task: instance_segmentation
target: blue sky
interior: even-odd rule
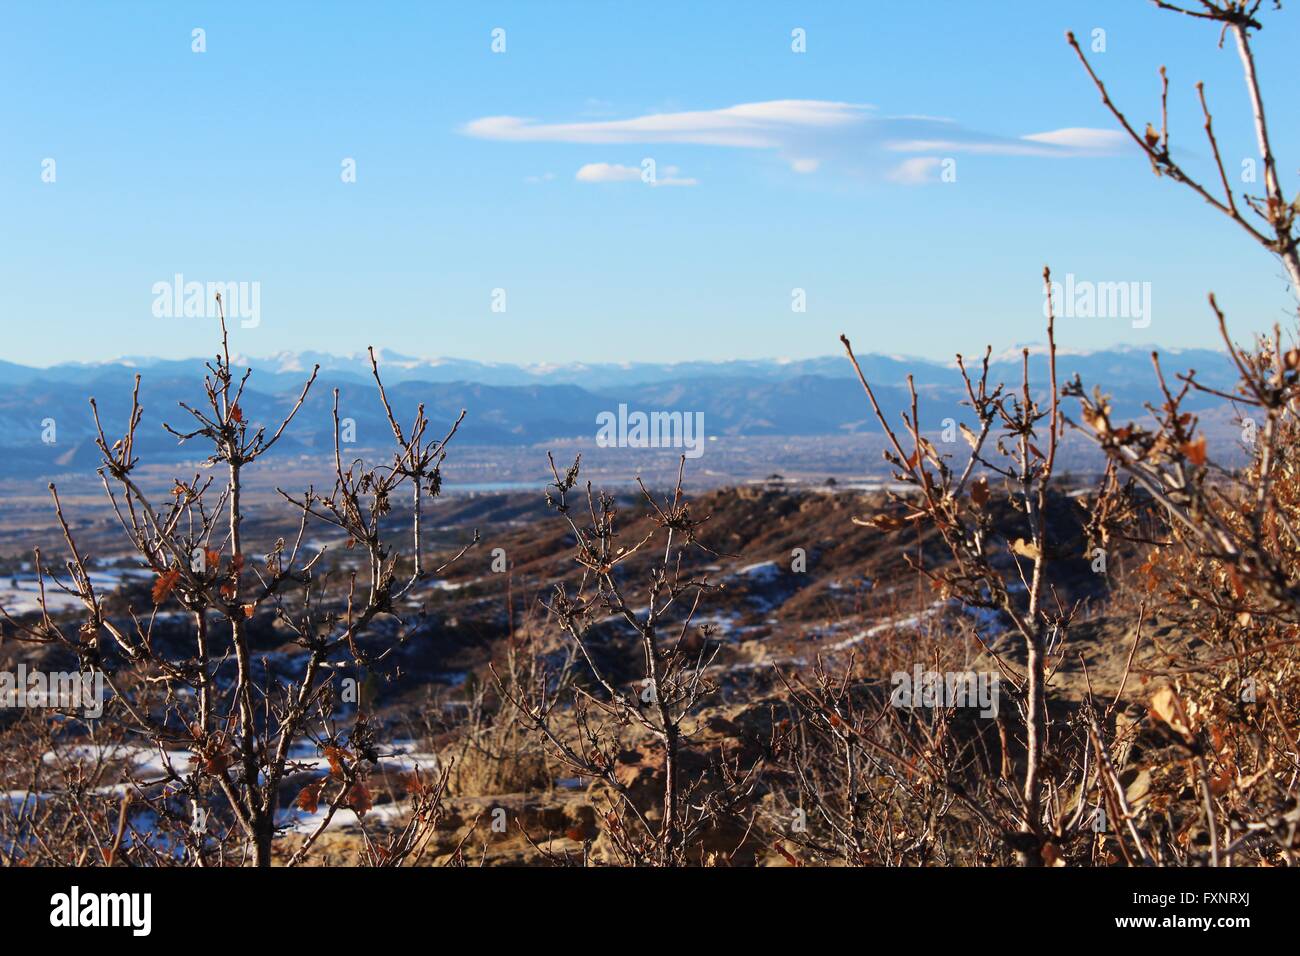
[[[1043,339],[1041,265],[1093,281],[1150,281],[1153,322],[1142,330],[1121,319],[1066,319],[1057,336],[1066,347],[1207,345],[1216,342],[1204,295],[1212,288],[1242,332],[1280,320],[1289,300],[1278,266],[1189,192],[1156,178],[1132,148],[1115,141],[1112,122],[1062,36],[1105,29],[1106,48],[1093,62],[1137,124],[1158,117],[1158,65],[1168,64],[1175,152],[1210,179],[1193,82],[1204,79],[1230,173],[1254,151],[1236,53],[1204,25],[1133,0],[975,3],[922,0],[908,3],[759,3],[7,4],[0,12],[0,81],[6,91],[0,140],[0,296],[5,334],[0,358],[33,364],[145,354],[173,357],[207,354],[216,346],[211,320],[155,317],[153,284],[173,279],[260,282],[260,325],[235,331],[235,348],[259,356],[290,348],[353,352],[373,344],[412,354],[519,362],[805,357],[833,353],[844,330],[859,349],[935,357]],[[1269,17],[1257,47],[1287,194],[1295,188],[1294,57],[1300,21],[1290,9]],[[937,181],[938,161],[955,158],[956,181]],[[659,186],[640,181],[644,159],[654,159]],[[807,312],[791,312],[792,289],[806,290]],[[792,29],[806,30],[806,53],[791,52]],[[357,182],[340,180],[344,158],[356,160]],[[193,28],[205,30],[206,53],[191,52]],[[491,51],[493,29],[505,30],[505,53]],[[491,311],[496,288],[506,290],[506,312]],[[56,161],[54,183],[41,181],[47,158]]]

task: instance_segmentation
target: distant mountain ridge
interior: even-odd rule
[[[445,359],[425,360],[384,352],[378,356],[390,399],[404,418],[423,402],[436,429],[468,410],[458,441],[463,444],[522,445],[595,436],[597,415],[624,405],[644,411],[702,412],[708,436],[807,436],[873,433],[879,429],[846,358],[835,356],[797,360],[524,366]],[[0,478],[83,471],[97,464],[88,397],[95,396],[109,439],[115,439],[127,417],[134,375],[142,374],[141,398],[145,411],[135,450],[149,462],[193,458],[198,449],[179,445],[160,425],[186,426],[188,416],[177,404],[202,402],[203,360],[124,359],[101,363],[68,363],[40,369],[0,361]],[[375,392],[368,357],[303,352],[246,360],[254,371],[241,402],[247,422],[274,426],[293,405],[313,364],[322,365],[317,385],[276,451],[287,456],[332,452],[332,389],[339,388],[341,415],[355,420],[358,448],[378,448],[392,438]],[[859,359],[891,421],[911,405],[906,380],[910,373],[922,400],[922,426],[937,431],[947,418],[969,421],[964,388],[956,369],[937,362],[867,353]],[[1059,355],[1061,384],[1078,372],[1089,389],[1096,384],[1110,395],[1117,415],[1141,418],[1145,403],[1159,400],[1148,350],[1127,348]],[[1186,350],[1165,356],[1166,376],[1194,367],[1205,384],[1230,391],[1236,378],[1227,356],[1208,350]],[[990,362],[990,380],[1018,388],[1023,373],[1020,351],[998,355]],[[1045,354],[1034,346],[1030,359],[1031,377],[1040,393],[1047,383]],[[1194,396],[1187,406],[1193,410],[1215,404]],[[968,358],[966,366],[978,376],[981,356]],[[1221,431],[1227,419],[1222,410],[1215,413]],[[52,420],[56,431],[53,443],[45,423]]]
[[[420,381],[434,383],[460,382],[506,386],[533,385],[578,385],[586,387],[633,385],[695,376],[785,378],[808,374],[849,374],[848,362],[842,355],[800,360],[764,359],[715,362],[649,363],[541,363],[528,365],[486,362],[451,357],[417,358],[384,349],[375,350],[386,382]],[[166,359],[126,356],[102,362],[70,362],[39,369],[0,361],[0,385],[24,383],[37,380],[74,381],[125,367],[167,376],[201,370],[206,359]],[[284,376],[300,377],[318,363],[323,373],[346,380],[370,380],[369,356],[364,352],[343,355],[311,351],[276,353],[266,357],[238,356],[235,363],[253,369],[256,374],[278,379]],[[910,365],[924,361],[899,357],[889,360]]]
[[[803,359],[766,358],[716,361],[589,363],[584,362],[520,364],[445,357],[415,357],[380,348],[375,351],[386,381],[446,383],[460,382],[490,385],[576,385],[586,388],[620,387],[694,378],[744,378],[768,380],[789,380],[809,375],[842,377],[854,374],[845,356],[839,354]],[[41,368],[0,361],[0,386],[37,381],[92,381],[103,373],[125,368],[167,377],[201,371],[207,358],[167,359],[136,356],[124,356],[101,362],[68,362]],[[301,376],[318,363],[324,375],[347,380],[370,380],[370,367],[367,353],[339,354],[306,350],[278,352],[266,357],[238,356],[235,361],[264,377]],[[858,355],[867,375],[902,381],[910,371],[919,382],[940,382],[955,370],[955,363],[901,355],[868,353]],[[1139,367],[1149,371],[1152,347],[1125,346],[1093,351],[1058,350],[1058,363],[1063,369],[1132,371]],[[1198,368],[1223,361],[1223,353],[1206,349],[1159,349],[1180,367],[1190,363]],[[994,354],[991,365],[995,371],[1020,367],[1022,345]],[[1047,350],[1043,343],[1026,344],[1037,361]],[[966,356],[968,367],[977,367],[983,354]]]

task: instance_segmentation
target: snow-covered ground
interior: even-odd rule
[[[404,772],[418,770],[430,779],[435,779],[440,769],[437,754],[421,750],[416,742],[411,740],[398,740],[389,746],[380,748],[381,764],[387,769],[395,767]],[[293,832],[307,834],[314,832],[328,813],[328,807],[322,802],[314,813],[306,813],[294,805],[278,811],[276,824]],[[399,822],[409,810],[408,800],[398,800],[373,806],[366,814],[365,819],[368,823],[390,824]],[[303,754],[290,758],[301,764],[310,763],[316,769],[328,769],[328,761],[317,755],[314,743],[305,742],[295,745],[290,754]],[[355,825],[358,819],[352,810],[344,808],[335,813],[326,830],[334,830]]]
[[[136,783],[144,783],[162,780],[168,777],[166,765],[169,761],[173,770],[182,774],[187,771],[191,757],[190,751],[178,750],[162,752],[146,747],[121,743],[79,744],[61,747],[58,752],[48,751],[42,757],[42,762],[51,767],[79,765],[90,769],[102,763],[120,765]],[[0,794],[0,799],[8,802],[13,809],[44,797],[29,790],[11,790]],[[90,792],[98,795],[109,796],[120,795],[127,790],[128,784],[119,782],[93,788]],[[110,770],[110,779],[123,775]]]
[[[780,577],[781,571],[775,561],[770,560],[762,562],[751,564],[741,568],[735,572],[735,577],[746,577],[759,582],[770,582]]]
[[[0,578],[0,606],[11,615],[38,613],[41,609],[41,581],[33,571],[25,571]],[[146,568],[114,566],[90,572],[90,580],[99,595],[112,594],[128,581],[153,578],[153,572]],[[58,581],[70,588],[71,582],[65,570],[56,576],[47,572],[44,582],[45,607],[51,612],[71,610],[82,606],[81,598],[61,588]]]
[[[43,755],[43,762],[54,767],[76,762],[90,767],[101,761],[122,765],[138,783],[161,780],[167,776],[166,763],[182,775],[189,770],[191,754],[184,750],[161,752],[146,747],[117,743],[69,745]],[[417,770],[433,779],[440,772],[439,759],[436,753],[422,750],[416,740],[402,739],[380,749],[381,764],[388,770],[395,769],[405,772]],[[289,761],[298,769],[326,773],[330,765],[315,743],[303,739],[290,747]],[[322,806],[313,814],[304,813],[294,806],[278,811],[277,824],[295,832],[308,833],[313,832],[325,815],[327,808]],[[366,820],[384,823],[398,821],[408,810],[407,802],[403,800],[374,806],[366,815]],[[9,804],[11,811],[17,812],[45,797],[29,790],[12,790],[0,793],[0,800]],[[329,823],[329,830],[355,825],[357,816],[350,810],[340,810]],[[96,787],[92,792],[101,795],[110,796],[123,794],[129,786],[125,782]]]
[[[919,613],[886,619],[833,644],[824,647],[823,651],[840,651],[887,632],[919,626],[923,621],[933,618],[946,610],[963,614],[971,619],[977,632],[984,638],[996,637],[1005,627],[1001,612],[990,608],[968,608],[953,600],[938,600]]]

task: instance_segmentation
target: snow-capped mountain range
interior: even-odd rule
[[[597,417],[624,404],[633,410],[701,413],[709,436],[804,436],[862,434],[879,430],[848,361],[840,356],[793,360],[662,363],[581,363],[526,366],[447,358],[423,359],[385,351],[376,353],[390,398],[405,416],[423,402],[432,421],[451,423],[463,408],[468,413],[458,439],[463,444],[523,445],[595,436]],[[204,361],[125,357],[102,363],[65,363],[42,369],[0,361],[0,477],[83,469],[96,463],[88,398],[95,396],[105,427],[113,431],[126,421],[134,376],[139,371],[145,415],[135,450],[153,460],[193,456],[160,427],[164,421],[178,426],[188,419],[177,403],[201,403]],[[248,422],[275,424],[292,405],[313,365],[322,366],[317,384],[277,452],[297,455],[332,448],[332,390],[338,387],[343,414],[355,420],[360,443],[387,441],[390,432],[375,394],[368,356],[297,352],[240,360],[254,370],[241,404]],[[965,390],[953,365],[920,359],[867,353],[858,355],[863,369],[891,420],[911,405],[906,380],[910,373],[922,400],[923,426],[938,429],[945,418],[963,419]],[[1158,400],[1149,349],[1122,348],[1083,353],[1060,353],[1059,370],[1062,385],[1077,372],[1088,387],[1097,385],[1110,395],[1117,414],[1135,418],[1145,415],[1144,404]],[[1184,350],[1161,357],[1167,377],[1194,367],[1204,383],[1228,391],[1236,378],[1227,356],[1208,350]],[[990,380],[1020,388],[1023,358],[1019,347],[990,360]],[[1030,375],[1040,392],[1047,385],[1045,349],[1030,345]],[[1223,404],[1193,397],[1190,409]],[[982,356],[970,356],[966,365],[978,374]],[[49,421],[54,423],[58,439],[49,442]]]
[[[801,359],[747,359],[722,361],[513,364],[448,357],[417,357],[379,348],[375,353],[386,381],[444,383],[459,382],[501,386],[540,385],[574,385],[586,388],[612,388],[686,379],[723,378],[730,379],[789,380],[809,375],[836,377],[852,376],[851,367],[843,354]],[[166,377],[201,369],[206,358],[164,359],[139,356],[124,356],[103,362],[68,362],[41,368],[0,361],[0,386],[41,381],[82,381],[124,368]],[[309,351],[283,351],[265,357],[237,356],[235,362],[266,378],[299,377],[319,364],[323,375],[346,380],[370,380],[369,356],[364,352],[343,354]],[[1058,363],[1066,372],[1123,374],[1140,368],[1149,372],[1152,347],[1128,346],[1092,351],[1058,349]],[[858,355],[865,373],[901,382],[910,371],[919,384],[946,381],[956,364],[900,355],[875,354],[863,351]],[[1220,352],[1203,349],[1159,349],[1179,367],[1196,367],[1208,373],[1224,361]],[[1046,346],[1040,342],[1009,348],[992,356],[991,365],[996,372],[1013,366],[1018,373],[1023,347],[1038,361],[1046,354]],[[967,355],[967,366],[976,365],[983,355]]]

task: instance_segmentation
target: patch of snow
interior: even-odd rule
[[[748,565],[735,572],[735,576],[741,576],[750,577],[762,581],[771,581],[780,576],[781,571],[774,559],[767,561]]]
[[[11,616],[41,612],[41,580],[35,573],[25,572],[0,578],[0,604]],[[89,580],[99,597],[114,593],[128,581],[153,578],[153,572],[148,569],[133,567],[115,567],[104,570],[90,571]],[[79,597],[60,586],[60,581],[68,588],[73,587],[66,575],[56,576],[47,572],[44,581],[45,608],[50,612],[59,612],[77,609],[84,606]]]

